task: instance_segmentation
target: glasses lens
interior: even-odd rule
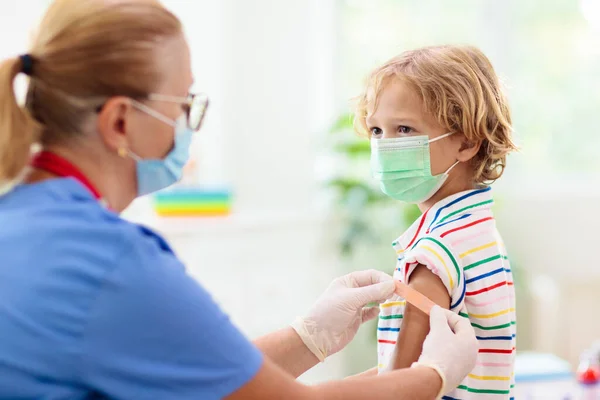
[[[194,96],[191,102],[188,114],[188,123],[190,128],[196,131],[200,129],[203,120],[208,106],[208,96],[201,94]]]

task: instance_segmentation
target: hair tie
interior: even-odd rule
[[[28,76],[31,76],[32,72],[33,64],[33,60],[32,56],[28,54],[24,54],[19,57],[21,62],[21,72]]]

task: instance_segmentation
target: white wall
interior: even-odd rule
[[[0,59],[25,53],[27,51],[31,36],[31,30],[40,19],[51,0],[29,0],[25,1],[4,1],[0,3]]]
[[[315,140],[318,131],[326,128],[322,120],[323,113],[332,108],[332,93],[320,86],[332,58],[322,57],[322,50],[330,45],[327,35],[330,24],[322,20],[331,14],[331,1],[281,0],[261,0],[247,1],[225,0],[223,4],[227,17],[224,23],[224,73],[227,77],[226,90],[224,130],[227,166],[233,179],[234,187],[238,196],[236,204],[240,212],[253,211],[283,211],[304,214],[309,213],[314,200],[316,187],[314,178]]]
[[[518,336],[525,340],[518,341],[520,348],[524,346],[534,350],[553,353],[569,361],[576,367],[580,353],[590,347],[593,341],[600,339],[600,321],[597,309],[600,304],[600,262],[595,252],[599,249],[597,228],[600,224],[600,214],[596,211],[600,201],[600,188],[596,188],[597,183],[588,182],[564,181],[557,178],[552,182],[524,182],[520,185],[514,184],[500,195],[500,206],[497,213],[499,227],[513,263],[524,272],[524,282],[516,282],[515,286],[526,285],[530,292],[530,304],[517,304],[518,313],[522,309],[518,322]]]

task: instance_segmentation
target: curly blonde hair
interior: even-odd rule
[[[495,71],[488,58],[477,48],[470,46],[436,46],[422,48],[405,52],[377,68],[370,74],[365,89],[358,99],[354,123],[356,129],[359,133],[368,134],[366,123],[368,110],[376,108],[380,92],[391,79],[401,79],[413,86],[422,99],[427,112],[434,116],[439,123],[450,131],[462,133],[470,144],[480,144],[480,149],[471,161],[474,173],[473,180],[479,184],[489,184],[500,178],[505,170],[507,154],[518,149],[512,139],[512,125],[510,112],[507,100]]]

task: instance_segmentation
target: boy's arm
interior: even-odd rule
[[[429,317],[421,311],[408,303],[407,303],[404,314],[402,326],[398,336],[397,342],[388,369],[397,369],[410,367],[412,363],[417,361],[421,353],[423,343],[429,331]],[[418,265],[411,275],[408,284],[412,288],[418,291],[445,309],[449,309],[450,305],[450,297],[446,288],[440,278],[423,265]]]

